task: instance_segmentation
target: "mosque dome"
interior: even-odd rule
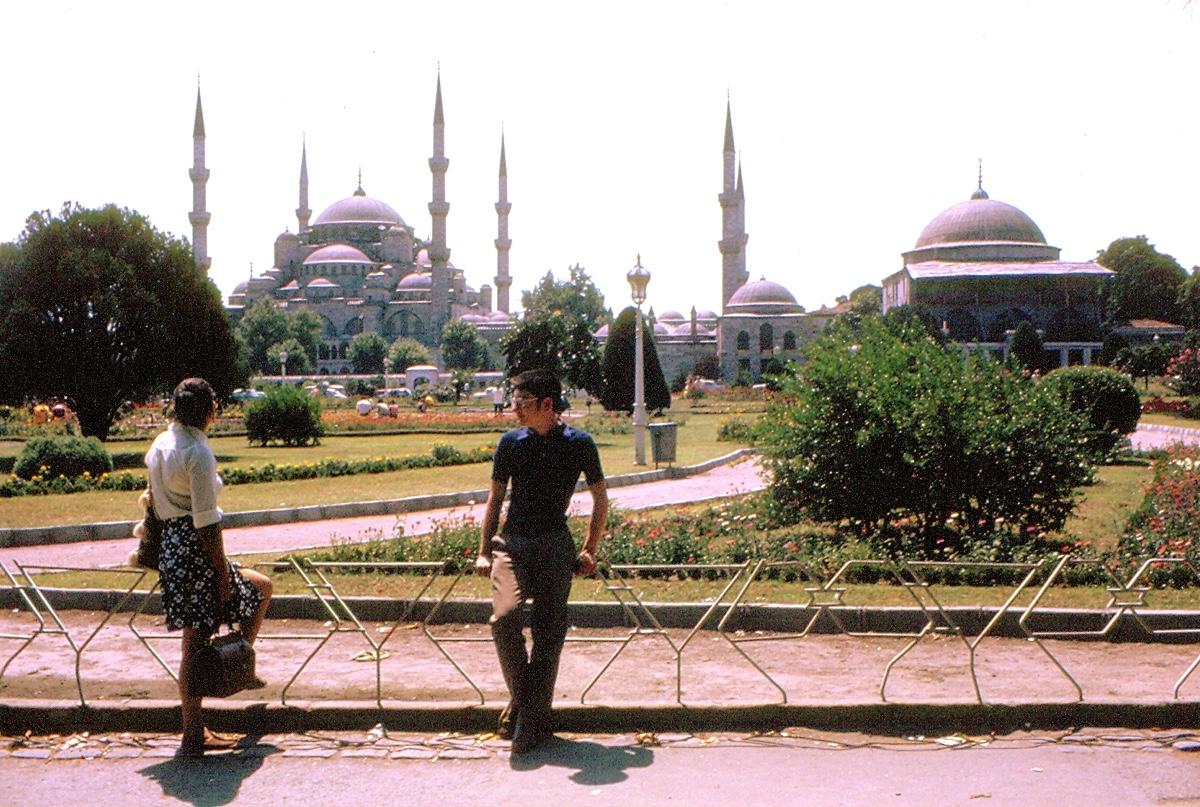
[[[501,322],[506,323],[510,321],[510,316],[503,311],[495,310],[490,313],[487,318],[489,322]]]
[[[366,254],[354,247],[346,244],[339,244],[335,243],[319,248],[305,259],[304,265],[325,264],[356,264],[373,262]]]
[[[276,239],[276,243],[283,242],[299,242],[299,236],[289,231],[291,230],[286,230],[279,234]]]
[[[991,199],[980,185],[969,199],[944,210],[931,220],[921,232],[913,249],[903,255],[906,264],[929,261],[970,262],[1042,261],[1059,259],[1060,249],[1048,245],[1040,228],[1028,215],[1013,205]]]
[[[249,286],[248,281],[243,281],[235,286],[232,294],[244,294],[248,290]]]
[[[799,313],[799,305],[790,291],[780,284],[762,278],[744,285],[733,294],[725,307],[738,312],[771,314],[780,313]]]
[[[427,273],[414,272],[407,275],[398,282],[397,290],[426,290],[431,289],[432,285],[431,275]]]
[[[711,321],[715,322],[718,318],[718,315],[714,312],[710,310],[703,310],[698,312],[696,316],[698,321]]]
[[[670,334],[670,331],[667,326],[661,323],[655,323],[653,330],[653,332],[656,336],[661,335],[665,336]]]
[[[467,323],[478,323],[487,321],[485,316],[477,314],[467,314],[459,317],[459,321]]]
[[[592,334],[594,338],[606,338],[609,332],[609,328],[608,324],[604,324],[599,328]]]
[[[659,322],[667,322],[672,323],[686,321],[682,314],[677,311],[669,310],[658,315],[655,319]]]
[[[360,186],[352,196],[333,203],[320,214],[314,222],[314,226],[319,225],[346,224],[369,224],[404,225],[403,221],[397,212],[385,203],[367,196]]]
[[[311,281],[305,286],[308,288],[336,288],[338,285],[323,277],[318,277]]]

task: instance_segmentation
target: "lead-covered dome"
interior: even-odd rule
[[[316,250],[303,261],[304,265],[309,266],[320,264],[369,264],[374,263],[367,255],[355,247],[345,244],[335,244],[327,245]]]
[[[322,212],[313,223],[315,225],[352,224],[373,224],[404,225],[403,221],[397,212],[384,202],[367,196],[360,185],[352,196],[333,203]]]
[[[770,314],[800,313],[800,307],[791,292],[780,284],[761,278],[760,280],[747,283],[734,292],[726,305],[727,313]]]
[[[929,222],[920,234],[913,249],[904,254],[905,262],[911,264],[925,261],[988,262],[1058,260],[1059,248],[1049,246],[1040,228],[1027,214],[1015,206],[989,198],[981,185],[967,201],[956,204],[940,213]]]

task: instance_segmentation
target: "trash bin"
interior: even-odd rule
[[[659,463],[672,464],[676,458],[676,446],[677,424],[672,422],[648,424],[651,440],[653,460],[657,468]]]

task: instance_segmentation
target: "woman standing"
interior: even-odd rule
[[[167,430],[157,436],[145,458],[156,516],[164,522],[159,571],[167,630],[182,630],[182,656],[178,678],[182,708],[183,736],[179,752],[181,756],[201,756],[206,749],[231,747],[235,741],[210,732],[204,727],[201,697],[190,693],[192,660],[222,623],[237,623],[246,640],[253,644],[261,626],[272,591],[272,583],[265,575],[236,568],[226,559],[221,528],[222,511],[216,505],[222,483],[204,431],[216,416],[216,400],[211,386],[202,378],[187,378],[174,391],[174,417]]]

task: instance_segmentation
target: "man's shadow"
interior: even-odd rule
[[[246,736],[231,753],[210,753],[200,758],[172,758],[140,770],[142,775],[159,783],[165,796],[190,803],[196,807],[216,807],[234,802],[243,782],[261,768],[265,758],[280,751],[277,746],[259,744],[259,737]]]
[[[534,770],[546,765],[577,769],[569,778],[579,785],[598,785],[618,783],[629,778],[626,769],[649,767],[654,761],[653,752],[648,748],[640,746],[606,746],[592,741],[569,740],[554,736],[542,746],[526,754],[510,757],[510,767],[516,771]]]

